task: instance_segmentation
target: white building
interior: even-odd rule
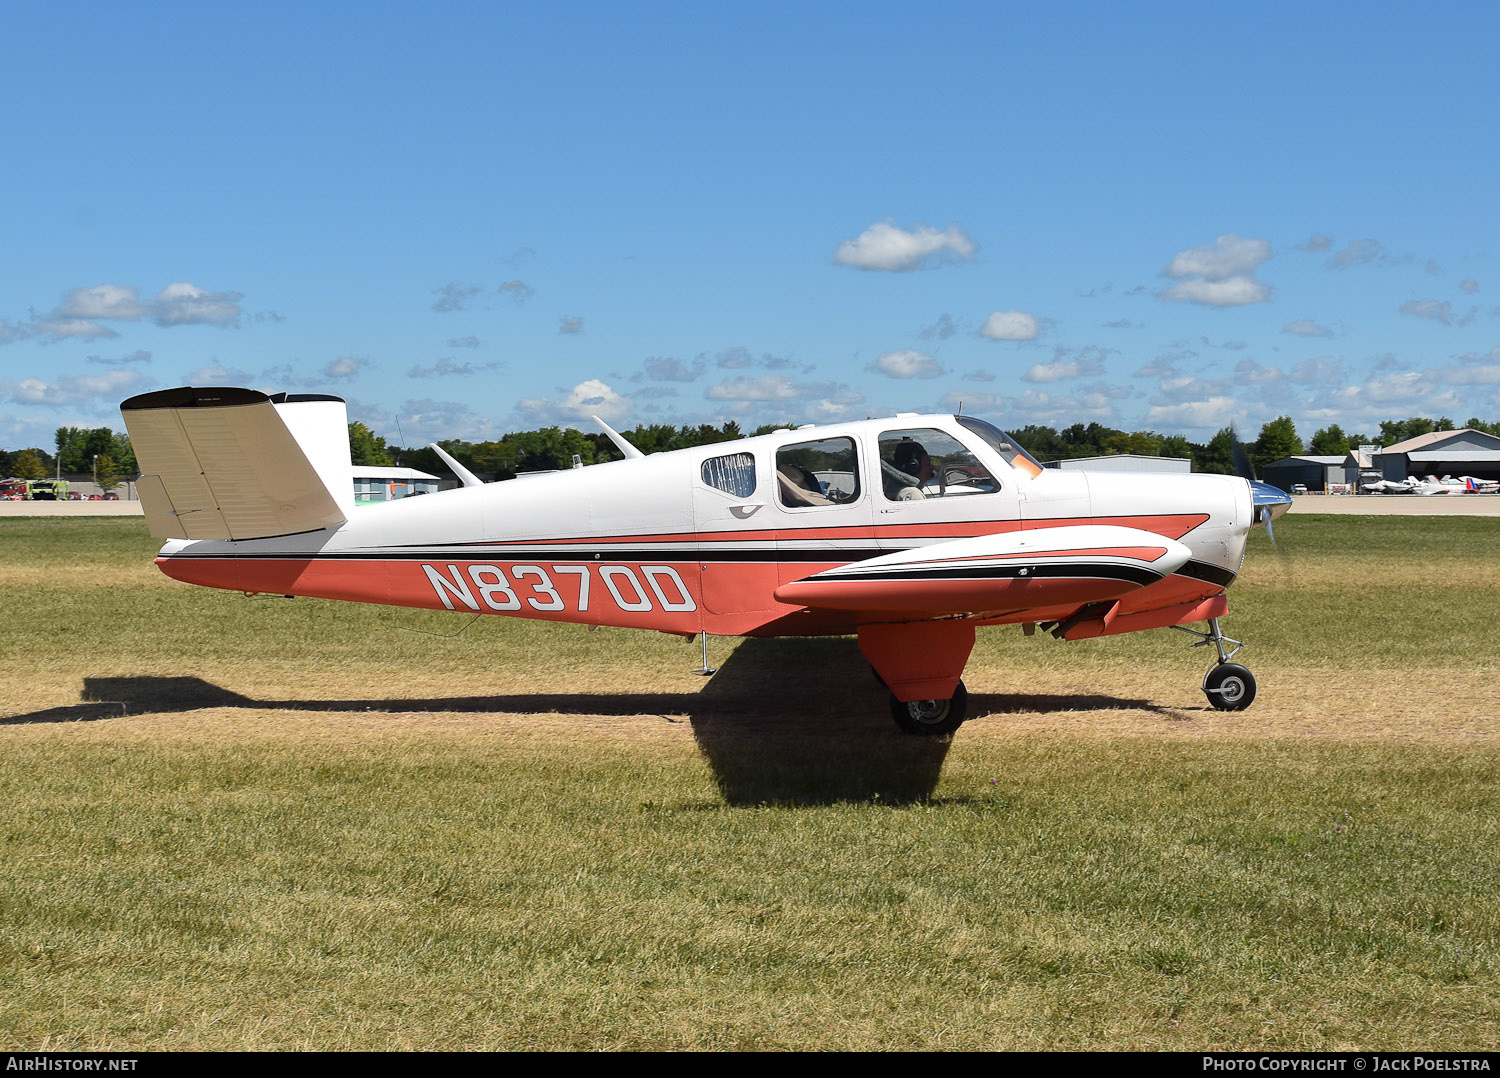
[[[368,503],[395,500],[419,494],[435,493],[439,488],[440,480],[435,476],[410,468],[390,466],[352,466],[352,472],[356,505]]]

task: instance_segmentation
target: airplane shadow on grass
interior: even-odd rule
[[[890,716],[886,696],[851,638],[745,639],[698,692],[542,694],[367,699],[254,699],[195,677],[85,677],[80,703],[0,719],[0,725],[97,721],[139,714],[170,714],[210,708],[242,708],[257,711],[375,711],[399,714],[440,712],[518,714],[551,713],[591,716],[685,715],[726,801],[732,805],[783,804],[831,804],[854,801],[905,804],[931,799],[950,745],[949,739],[916,737],[899,733]],[[976,693],[970,695],[970,715],[985,721],[1011,713],[1129,708],[1182,717],[1147,701],[1095,695],[1057,696]]]

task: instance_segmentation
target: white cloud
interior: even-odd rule
[[[770,375],[761,377],[742,377],[711,385],[705,392],[705,398],[712,400],[749,402],[799,399],[809,394],[783,375]]]
[[[1452,325],[1452,308],[1450,302],[1433,299],[1407,301],[1400,308],[1400,313],[1438,321],[1446,325]]]
[[[907,349],[883,354],[868,368],[872,371],[897,379],[929,379],[938,377],[945,373],[934,357],[916,350]]]
[[[92,321],[77,319],[42,320],[34,324],[34,329],[51,344],[65,339],[78,338],[89,340],[117,338],[119,335],[115,330]]]
[[[1472,294],[1477,292],[1480,286],[1476,280],[1472,279],[1466,279],[1460,283],[1459,288],[1467,294]]]
[[[1412,402],[1425,396],[1430,386],[1430,377],[1422,372],[1406,371],[1371,380],[1363,388],[1363,397],[1370,402],[1391,404]]]
[[[19,404],[52,406],[70,406],[100,398],[117,399],[151,383],[153,379],[138,371],[119,370],[96,375],[61,377],[50,381],[37,378],[25,378],[16,382],[0,381],[0,399],[7,399]]]
[[[1313,357],[1300,362],[1288,372],[1288,378],[1295,383],[1314,386],[1335,384],[1344,378],[1344,368],[1342,363],[1328,357]]]
[[[1133,373],[1135,377],[1152,378],[1165,378],[1177,376],[1176,364],[1186,359],[1195,358],[1195,352],[1161,354]]]
[[[912,231],[905,231],[887,221],[874,224],[854,239],[845,241],[836,248],[833,258],[836,263],[868,271],[909,272],[932,260],[970,260],[977,249],[975,242],[956,226],[942,230],[919,224],[914,225]]]
[[[751,367],[754,361],[753,357],[745,347],[736,346],[720,352],[716,356],[717,367],[728,369],[742,369]]]
[[[243,386],[252,384],[258,381],[257,376],[247,371],[217,363],[213,363],[198,368],[188,373],[184,378],[185,384],[200,386]]]
[[[494,361],[477,365],[471,362],[458,363],[453,357],[440,357],[432,367],[413,366],[408,372],[408,377],[420,378],[454,376],[469,376],[487,370],[497,370],[501,364]]]
[[[481,343],[477,337],[472,335],[447,339],[446,343],[449,347],[460,348],[479,348]]]
[[[1271,247],[1267,241],[1227,234],[1218,238],[1214,244],[1188,249],[1178,253],[1163,271],[1164,275],[1178,279],[1178,283],[1159,293],[1159,298],[1218,307],[1235,306],[1267,301],[1271,295],[1269,287],[1255,280],[1252,275],[1259,266],[1271,257]]]
[[[521,280],[510,280],[499,285],[497,291],[500,295],[512,298],[517,304],[524,303],[534,293],[534,289]]]
[[[1201,277],[1216,281],[1247,276],[1271,257],[1271,247],[1268,241],[1227,234],[1218,238],[1214,244],[1184,250],[1175,256],[1164,271],[1166,276],[1177,278]]]
[[[808,422],[832,422],[842,420],[858,414],[862,410],[858,407],[864,403],[864,397],[856,391],[843,389],[835,393],[810,401],[803,410],[802,416]]]
[[[648,357],[643,364],[646,376],[653,381],[666,382],[691,382],[703,375],[706,365],[700,357],[690,366],[678,359],[670,357]]]
[[[1151,406],[1146,416],[1147,425],[1154,427],[1209,428],[1221,428],[1230,422],[1239,403],[1231,396],[1219,395],[1202,400]]]
[[[1065,359],[1059,358],[1049,363],[1032,365],[1022,376],[1022,380],[1031,383],[1050,383],[1071,378],[1103,373],[1103,366],[1096,361],[1086,358]]]
[[[475,441],[489,440],[499,436],[501,431],[492,419],[477,415],[464,403],[425,398],[405,401],[394,415],[383,410],[351,401],[349,405],[350,416],[390,435],[394,434],[394,416],[399,416],[400,428],[411,443],[422,443],[452,438],[459,438]]]
[[[1282,379],[1283,375],[1278,367],[1266,367],[1252,359],[1244,359],[1237,364],[1235,370],[1235,381],[1242,384],[1253,385],[1265,385],[1274,383]]]
[[[1219,280],[1199,278],[1182,281],[1158,294],[1163,299],[1196,303],[1216,307],[1235,306],[1267,301],[1271,295],[1269,287],[1249,277],[1242,276]]]
[[[1459,357],[1458,366],[1449,366],[1443,373],[1444,381],[1460,385],[1500,385],[1500,347],[1483,354],[1472,353]]]
[[[1011,310],[990,314],[979,330],[981,336],[997,340],[1031,340],[1038,336],[1039,329],[1037,320],[1033,315],[1019,310]]]
[[[528,423],[546,425],[559,422],[579,426],[588,422],[590,416],[595,415],[611,423],[627,417],[634,404],[632,398],[621,396],[600,379],[589,379],[576,385],[559,400],[531,398],[521,400],[517,406],[517,413]]]
[[[979,414],[1010,429],[1035,423],[1062,427],[1083,420],[1118,420],[1115,401],[1132,396],[1132,390],[1100,381],[1080,387],[1064,395],[1028,388],[1014,398],[1000,394],[968,389],[952,391],[944,395],[939,403],[942,408],[956,410],[961,406],[965,414]]]
[[[326,364],[322,370],[323,377],[332,380],[347,380],[352,378],[362,369],[370,365],[369,360],[359,357],[343,356],[337,358]]]
[[[6,320],[0,320],[0,345],[9,344],[32,336],[35,332],[35,326],[16,323]]]
[[[925,340],[937,339],[946,340],[957,334],[961,327],[948,313],[943,313],[938,318],[935,323],[923,326],[918,335]]]
[[[1334,333],[1331,329],[1309,319],[1305,319],[1289,323],[1282,328],[1282,333],[1311,337],[1333,337]]]
[[[474,285],[464,285],[457,282],[449,282],[433,292],[439,297],[430,308],[437,313],[447,313],[462,310],[469,299],[479,294],[481,287]]]
[[[938,403],[946,410],[957,410],[961,405],[969,414],[976,414],[982,411],[994,414],[1003,414],[1006,410],[1010,399],[1000,394],[966,390],[956,390],[945,394]]]
[[[148,313],[149,307],[138,298],[136,288],[107,284],[97,286],[76,288],[66,294],[54,312],[52,317],[62,319],[106,319],[136,321]]]
[[[1325,234],[1315,234],[1304,243],[1297,245],[1296,249],[1302,250],[1312,253],[1318,253],[1328,249],[1333,245],[1333,239]]]
[[[11,415],[0,411],[0,445],[9,445],[15,447],[40,447],[44,445],[52,446],[52,437],[56,422],[55,418],[30,415]]]
[[[1380,259],[1384,256],[1384,247],[1379,241],[1369,238],[1352,241],[1325,261],[1325,267],[1333,269],[1342,269]]]
[[[583,332],[584,319],[579,316],[562,315],[559,320],[559,334],[568,335],[577,335]]]
[[[1181,376],[1162,379],[1157,386],[1159,391],[1152,399],[1153,404],[1164,405],[1193,402],[1226,395],[1232,392],[1234,387],[1232,382],[1227,380],[1206,380],[1191,376]]]
[[[106,366],[119,366],[137,363],[150,363],[153,354],[144,350],[137,350],[129,354],[117,357],[107,357],[96,355],[91,355],[87,357],[88,362]]]
[[[192,324],[205,324],[226,328],[238,325],[241,311],[237,301],[244,297],[238,292],[209,292],[187,282],[171,283],[159,293],[152,308],[152,319],[157,325],[165,327]]]

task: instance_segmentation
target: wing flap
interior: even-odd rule
[[[162,538],[237,540],[267,537],[336,527],[347,519],[338,501],[266,394],[246,389],[182,388],[132,397],[120,406],[143,474],[142,497],[152,535]]]

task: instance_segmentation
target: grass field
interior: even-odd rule
[[[1007,630],[984,631],[966,676],[974,718],[949,742],[901,737],[851,640],[713,642],[714,679],[693,677],[697,646],[661,636],[359,606],[245,597],[182,586],[160,576],[139,518],[0,521],[0,577],[5,613],[0,691],[0,1044],[20,1049],[445,1048],[1491,1048],[1500,1014],[1500,627],[1500,519],[1291,515],[1277,527],[1287,558],[1270,555],[1259,533],[1225,621],[1261,686],[1247,713],[1212,712],[1197,689],[1208,657],[1168,631],[1068,644]]]

